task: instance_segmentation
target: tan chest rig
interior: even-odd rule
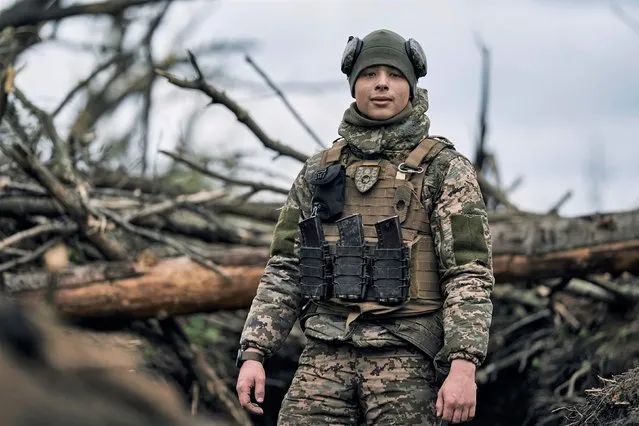
[[[403,161],[392,162],[386,159],[372,160],[363,160],[343,151],[347,141],[339,140],[323,154],[322,167],[339,164],[345,168],[345,181],[343,209],[337,221],[357,214],[362,223],[366,249],[359,253],[346,252],[345,257],[363,256],[363,262],[342,266],[338,263],[345,251],[339,249],[340,233],[335,219],[321,224],[324,242],[323,263],[319,258],[320,251],[302,246],[300,260],[302,294],[309,295],[320,306],[340,312],[355,312],[382,315],[386,317],[409,316],[435,311],[442,306],[443,299],[439,283],[438,267],[429,220],[429,213],[422,203],[422,199],[425,171],[432,160],[447,145],[435,138],[429,138],[422,141]],[[377,223],[397,215],[401,229],[401,235],[404,245],[405,259],[401,259],[394,253],[383,254],[384,250],[379,250]],[[406,285],[405,298],[391,303],[380,302],[374,291],[376,277],[393,278],[399,286]],[[352,276],[361,275],[363,288],[361,297],[336,297],[340,292],[340,279],[350,270]],[[320,283],[319,276],[324,276],[322,295],[309,290],[309,286],[315,286]]]

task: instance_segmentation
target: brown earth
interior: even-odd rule
[[[8,426],[33,426],[45,424],[55,426],[83,424],[121,426],[177,426],[227,424],[215,421],[207,421],[191,416],[178,389],[159,377],[152,375],[140,368],[141,339],[121,333],[108,335],[80,332],[59,323],[48,309],[27,310],[12,302],[0,299],[0,399],[0,424]]]

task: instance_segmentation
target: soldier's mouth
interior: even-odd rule
[[[390,98],[383,98],[379,97],[381,98],[372,98],[371,100],[373,104],[378,105],[385,105],[391,102],[393,100]]]

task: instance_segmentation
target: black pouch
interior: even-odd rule
[[[325,169],[314,172],[309,178],[309,182],[313,187],[312,207],[319,218],[323,221],[331,221],[337,218],[343,211],[345,199],[345,194],[346,176],[344,167],[340,164],[334,164],[326,167]]]
[[[329,298],[331,273],[330,254],[327,243],[323,243],[322,247],[314,247],[300,246],[300,279],[301,293],[302,297],[315,301],[325,300]]]
[[[359,246],[343,246],[338,244],[335,248],[335,252],[333,268],[333,295],[341,300],[356,301],[360,301],[364,299],[366,292],[369,279],[367,268],[368,265],[365,245]]]
[[[381,304],[386,304],[391,305],[403,303],[408,299],[409,289],[409,265],[410,255],[408,247],[404,246],[397,248],[376,248],[372,260],[372,289],[374,299]]]

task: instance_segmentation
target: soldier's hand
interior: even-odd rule
[[[452,362],[450,372],[439,391],[436,406],[437,416],[443,418],[443,420],[455,423],[465,422],[473,419],[475,415],[476,405],[476,395],[477,387],[475,381],[475,365],[468,361],[461,359],[456,359]]]
[[[255,399],[258,403],[262,403],[264,399],[265,389],[265,381],[266,379],[264,367],[260,362],[252,360],[248,360],[243,362],[239,372],[236,388],[240,404],[252,414],[263,415],[263,409],[254,402],[251,401],[251,392],[254,391]]]

